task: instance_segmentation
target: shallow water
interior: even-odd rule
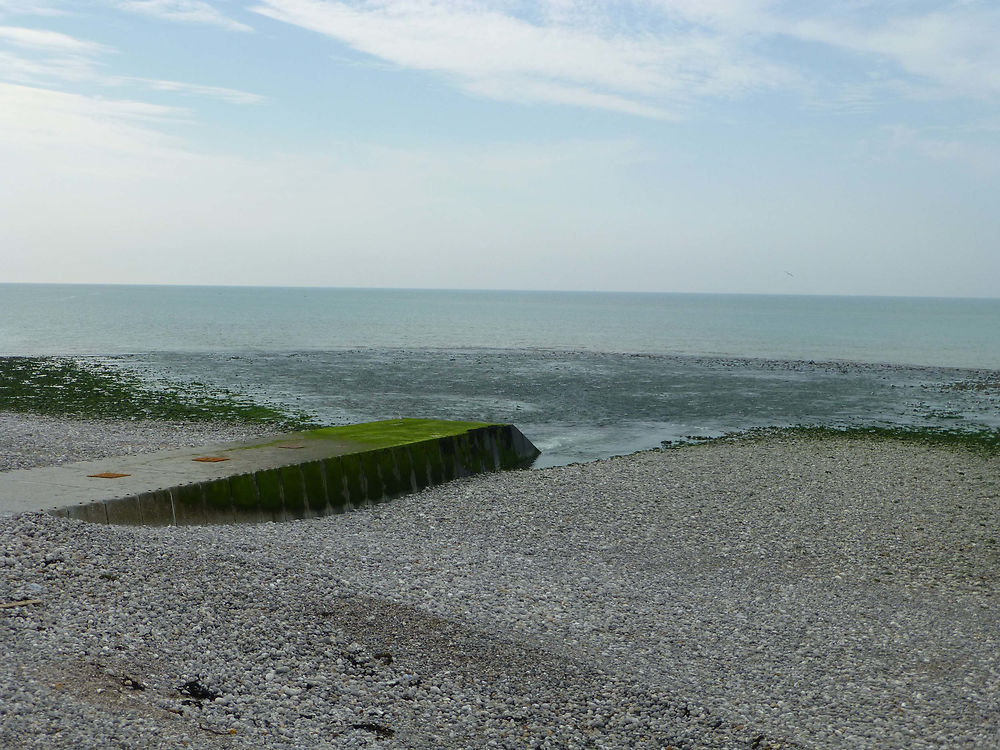
[[[1000,428],[1000,300],[701,295],[47,285],[0,285],[0,354],[95,356],[150,379],[205,383],[213,389],[234,391],[309,413],[320,422],[332,424],[406,416],[515,422],[544,452],[538,466],[583,461],[660,446],[661,442],[713,436],[754,427],[803,424],[936,426],[967,429]]]
[[[513,422],[544,452],[536,467],[584,461],[659,447],[662,442],[714,436],[755,427],[807,424],[831,425],[907,425],[973,429],[988,427],[1000,430],[1000,381],[992,372],[837,363],[830,364],[652,355],[502,350],[364,350],[329,352],[248,352],[241,354],[164,353],[116,358],[110,361],[150,379],[181,379],[239,392],[309,413],[320,422],[333,424],[407,416]]]

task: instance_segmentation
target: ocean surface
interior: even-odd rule
[[[931,426],[964,429],[1000,429],[1000,299],[845,297],[144,286],[0,285],[0,355],[53,355],[100,360],[157,382],[194,382],[304,411],[327,424],[410,416],[514,422],[544,451],[536,466],[591,460],[660,446],[663,442],[714,436],[758,426],[818,425]]]

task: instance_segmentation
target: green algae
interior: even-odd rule
[[[187,484],[172,489],[171,494],[173,501],[173,506],[177,525],[201,525],[206,523],[205,503],[201,484],[197,483]]]
[[[261,513],[264,520],[279,521],[284,520],[283,504],[278,470],[264,470],[253,473],[257,487]]]
[[[328,514],[328,505],[327,492],[323,475],[322,462],[318,461],[313,461],[300,465],[308,515],[313,516],[322,516]]]
[[[366,488],[363,482],[363,471],[359,454],[349,454],[341,457],[341,467],[345,483],[347,500],[351,507],[362,507],[366,505]]]
[[[241,474],[229,478],[236,521],[251,520],[260,520],[260,500],[256,484],[252,474]]]
[[[788,433],[811,437],[843,437],[851,439],[875,439],[899,441],[918,444],[967,450],[994,455],[1000,455],[1000,430],[967,430],[932,427],[879,426],[856,426],[840,428],[817,426],[799,426],[786,429]]]
[[[461,435],[473,429],[492,426],[492,423],[404,418],[399,419],[348,425],[319,428],[302,433],[302,438],[330,439],[361,444],[366,449],[390,447]]]
[[[299,519],[306,517],[306,499],[301,470],[297,464],[278,469],[282,489],[283,505],[286,516],[290,518]]]
[[[349,509],[348,497],[346,493],[344,471],[341,457],[332,457],[323,461],[323,468],[326,481],[326,488],[329,508],[334,513],[342,513]]]
[[[223,478],[203,485],[204,498],[207,513],[211,514],[213,519],[225,518],[230,521],[235,521],[235,512],[231,487],[228,478]]]
[[[873,425],[867,426],[846,426],[798,425],[789,427],[765,427],[729,433],[718,437],[694,437],[690,440],[664,441],[661,450],[685,449],[692,446],[703,445],[717,441],[757,437],[762,438],[785,436],[821,439],[883,440],[969,451],[992,456],[1000,456],[1000,430],[902,426]]]
[[[315,425],[305,415],[288,412],[254,402],[231,392],[210,391],[198,384],[159,383],[155,386],[106,364],[96,361],[46,357],[0,357],[0,410],[5,411],[80,418],[113,419],[144,419],[174,421],[216,421],[266,424],[282,430],[301,430]]]

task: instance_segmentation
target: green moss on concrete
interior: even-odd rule
[[[321,461],[315,461],[300,465],[301,470],[306,502],[310,515],[322,516],[327,514],[327,495]]]
[[[445,464],[442,447],[439,441],[434,441],[426,444],[428,463],[430,471],[430,485],[436,485],[447,481]]]
[[[376,449],[408,445],[413,451],[414,470],[420,485],[423,464],[419,446],[428,446],[425,456],[430,470],[430,483],[435,484],[476,472],[520,467],[529,463],[539,453],[530,444],[508,425],[480,422],[413,419],[398,419],[368,423],[320,428],[294,434],[295,439],[336,441],[345,453],[366,453]],[[286,435],[263,446],[286,444],[290,437]],[[519,454],[519,448],[525,449],[525,455]]]
[[[197,525],[206,523],[206,518],[202,488],[201,484],[195,483],[172,488],[171,493],[176,521],[177,525]]]
[[[360,454],[349,454],[341,457],[341,465],[345,482],[347,499],[350,506],[356,508],[367,506],[365,487],[363,480]]]
[[[405,447],[409,454],[412,466],[412,474],[416,489],[423,489],[431,485],[431,471],[430,467],[427,443],[415,443]]]
[[[260,502],[255,481],[252,474],[241,474],[229,478],[235,517],[237,521],[259,521],[261,516],[260,509]]]
[[[351,425],[328,427],[312,430],[302,433],[302,437],[307,438],[332,439],[340,441],[359,444],[363,449],[382,448],[463,434],[470,430],[490,426],[490,423],[415,419],[408,419],[389,420]]]
[[[209,521],[213,523],[228,523],[236,521],[229,478],[225,478],[203,484],[206,515]]]
[[[330,510],[334,513],[343,513],[350,507],[345,490],[344,472],[341,457],[334,457],[324,460],[324,472],[326,480],[327,498]]]
[[[498,469],[515,469],[529,464],[539,454],[536,448],[533,452],[530,443],[518,433],[509,433],[510,440],[496,439],[497,451],[499,459]]]
[[[383,487],[383,493],[384,497],[394,497],[401,493],[401,484],[398,474],[395,455],[396,448],[382,449],[376,452],[375,456],[378,463],[378,469]]]
[[[470,452],[470,461],[469,468],[474,473],[479,473],[488,470],[489,462],[486,460],[489,452],[486,442],[484,433],[480,431],[469,432],[468,437]]]
[[[474,474],[482,472],[482,465],[481,450],[477,442],[478,435],[475,433],[467,433],[457,438],[460,444],[462,464],[467,474]]]
[[[461,476],[459,472],[460,469],[457,455],[458,451],[458,446],[454,437],[444,437],[437,441],[439,445],[443,469],[442,476],[442,481],[450,481]]]
[[[484,469],[487,471],[495,471],[501,469],[500,450],[499,440],[495,439],[494,440],[484,441],[486,443],[484,453]]]
[[[260,500],[260,508],[264,520],[280,521],[284,519],[283,505],[278,473],[276,470],[265,470],[254,473]]]
[[[306,504],[301,471],[298,465],[283,467],[279,470],[283,496],[285,513],[287,518],[304,518],[306,514]]]
[[[467,446],[468,436],[464,434],[445,439],[445,441],[451,444],[453,451],[451,454],[454,460],[453,478],[465,477],[469,475],[468,465],[469,453]]]
[[[399,446],[393,450],[396,465],[397,477],[397,493],[405,493],[412,492],[415,488],[413,477],[413,463],[411,453],[408,446]]]
[[[378,458],[375,452],[370,451],[359,454],[361,466],[361,477],[362,483],[365,488],[365,495],[370,502],[376,503],[382,500],[385,494],[384,485],[378,471]]]
[[[381,441],[404,439],[398,427],[406,427],[406,439],[433,433],[434,437],[383,447],[372,447],[338,456],[175,487],[165,492],[150,492],[124,502],[110,501],[65,510],[68,515],[96,522],[165,524],[175,522],[182,525],[242,521],[275,521],[316,516],[362,507],[417,489],[483,471],[517,466],[534,456],[533,446],[512,426],[424,420],[397,420],[390,424],[390,430],[379,432]],[[344,441],[330,441],[335,444],[315,446],[335,452],[344,448]],[[358,425],[349,430],[356,436],[359,430],[371,433],[370,425]],[[455,434],[441,434],[443,424]],[[332,430],[316,431],[328,438]],[[343,435],[344,428],[333,428]],[[352,441],[347,446],[361,445]]]

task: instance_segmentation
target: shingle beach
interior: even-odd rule
[[[350,514],[281,524],[166,528],[104,527],[41,515],[0,518],[0,748],[834,748],[1000,748],[1000,457],[914,443],[779,434],[733,439],[573,466],[477,476]],[[256,428],[180,424],[83,422],[0,414],[0,470],[251,436]]]

